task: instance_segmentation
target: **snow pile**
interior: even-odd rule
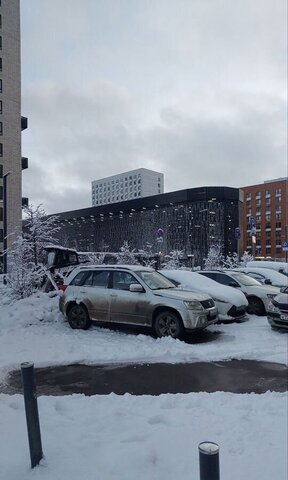
[[[45,459],[31,472],[23,396],[0,394],[0,478],[11,480],[101,480],[175,480],[199,479],[198,444],[206,439],[220,444],[221,480],[250,478],[248,480],[287,480],[287,394],[268,392],[262,395],[250,394],[243,395],[218,392],[153,396],[109,395],[52,397],[42,396],[38,398],[39,413]],[[205,343],[187,343],[169,338],[157,339],[147,335],[94,327],[87,331],[73,331],[58,310],[58,296],[41,293],[9,305],[7,294],[0,296],[0,382],[11,369],[19,368],[22,361],[33,361],[36,367],[78,362],[87,363],[140,362],[175,362],[239,358],[266,360],[287,363],[287,334],[271,330],[266,318],[251,316],[246,323],[212,326],[203,332]]]
[[[263,395],[238,395],[219,393],[201,394],[148,396],[134,397],[128,394],[121,396],[117,395],[85,397],[78,395],[63,397],[39,397],[38,402],[42,436],[42,444],[45,460],[31,472],[23,402],[21,395],[12,396],[0,395],[0,425],[3,441],[0,452],[1,478],[9,480],[68,480],[147,480],[190,480],[199,478],[198,445],[201,441],[212,440],[220,445],[220,456],[221,480],[244,480],[286,480],[287,438],[287,424],[284,420],[287,416],[287,401],[284,394],[267,393]]]

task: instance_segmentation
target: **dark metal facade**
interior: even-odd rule
[[[201,265],[211,245],[221,243],[225,255],[237,251],[237,242],[235,238],[235,228],[239,226],[241,208],[240,191],[234,188],[226,187],[202,187],[172,192],[124,202],[61,213],[57,214],[62,228],[59,232],[58,237],[61,244],[68,247],[75,248],[79,251],[119,251],[124,241],[128,241],[131,249],[146,249],[149,245],[153,254],[160,252],[166,254],[174,250],[182,250],[185,255],[194,255],[196,265]],[[163,241],[159,241],[156,234],[159,229],[163,229]]]

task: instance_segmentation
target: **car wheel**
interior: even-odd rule
[[[69,310],[68,315],[68,320],[69,324],[72,329],[81,329],[86,330],[90,327],[91,323],[87,309],[82,305],[75,304],[74,303]]]
[[[177,314],[169,310],[165,310],[158,314],[155,319],[154,325],[154,329],[157,336],[158,337],[170,336],[174,338],[180,338],[184,335],[184,330],[182,321]]]
[[[249,314],[253,314],[258,316],[262,316],[265,315],[265,308],[263,303],[259,298],[255,297],[249,297],[248,300],[249,305],[248,306],[248,312]]]

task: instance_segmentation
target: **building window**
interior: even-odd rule
[[[0,200],[3,200],[3,186],[0,186]]]
[[[275,194],[276,196],[281,195],[282,191],[282,189],[281,188],[277,188]]]
[[[0,28],[2,28],[2,16],[0,13]]]
[[[4,236],[3,233],[3,229],[0,229],[0,243],[3,243]]]
[[[3,220],[3,208],[0,208],[0,222],[4,221]]]
[[[1,99],[0,101],[0,114],[4,113],[3,112],[3,103]]]
[[[0,157],[3,157],[3,143],[0,143]]]
[[[2,50],[2,36],[0,36],[0,50]]]
[[[0,93],[3,93],[2,83],[2,79],[0,79]]]
[[[0,164],[0,178],[3,178],[3,166],[4,165]]]

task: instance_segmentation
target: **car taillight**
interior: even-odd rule
[[[64,293],[65,291],[68,286],[68,285],[63,284],[58,286],[59,290],[63,291]]]

